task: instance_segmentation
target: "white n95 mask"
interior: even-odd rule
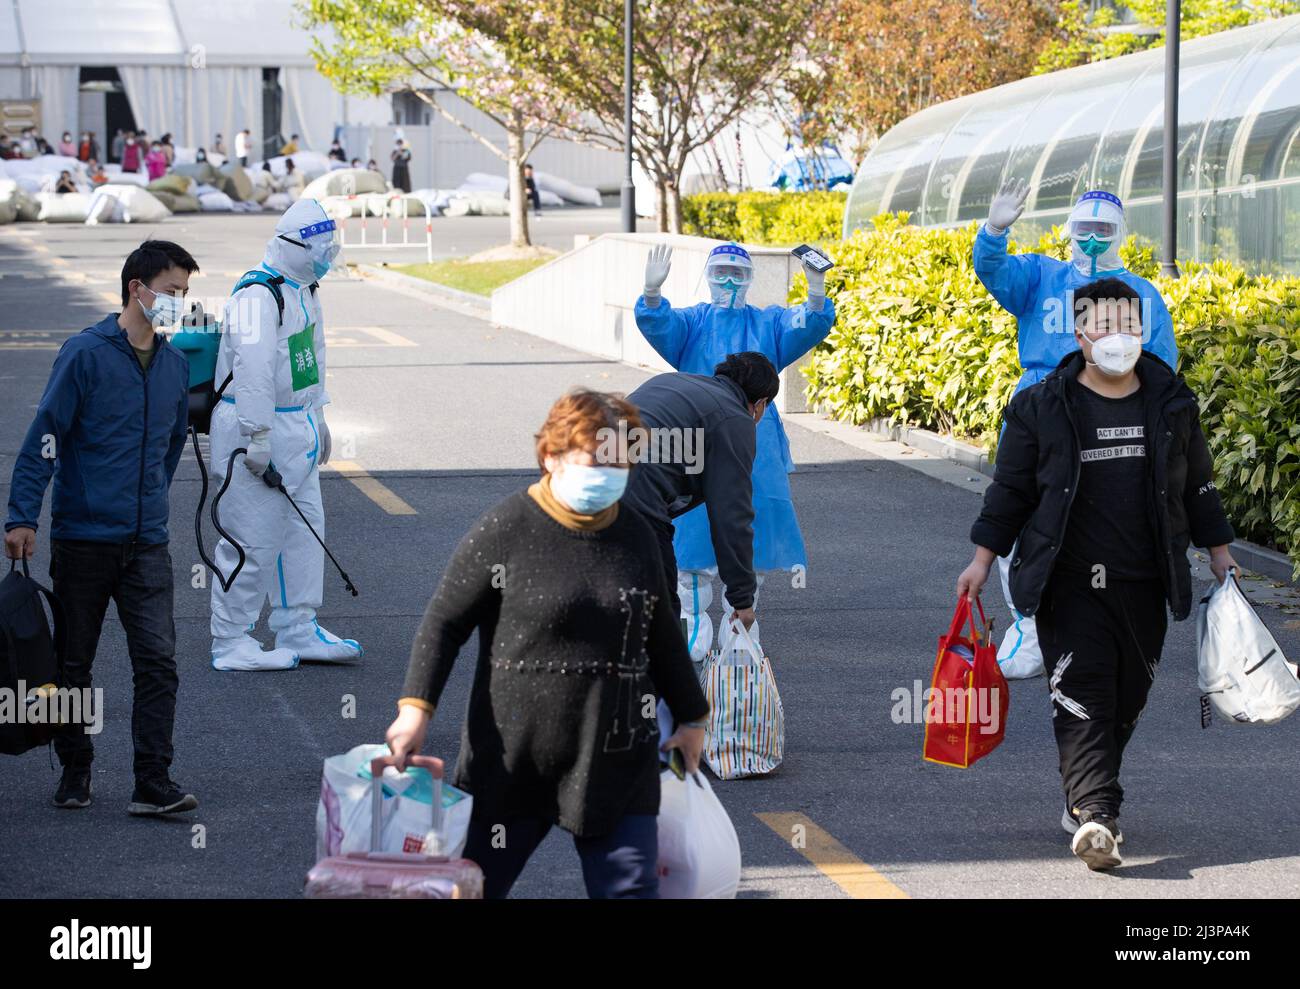
[[[1092,342],[1092,363],[1103,373],[1112,376],[1123,376],[1133,369],[1141,353],[1141,341],[1139,337],[1128,333],[1112,333]]]

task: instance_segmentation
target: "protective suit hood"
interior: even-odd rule
[[[288,208],[277,223],[274,237],[268,242],[264,258],[264,265],[293,282],[303,285],[318,281],[329,271],[340,267],[339,260],[338,232],[334,222],[316,199],[300,199]]]
[[[727,243],[714,248],[707,259],[703,277],[707,284],[712,304],[722,308],[744,309],[746,303],[747,290],[753,279],[753,263],[746,250],[734,243]]]
[[[1071,262],[1080,273],[1090,278],[1123,269],[1118,252],[1127,235],[1123,204],[1118,197],[1103,190],[1093,190],[1083,194],[1076,203],[1066,224],[1067,234],[1071,241]]]

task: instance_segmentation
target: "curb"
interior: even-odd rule
[[[426,295],[436,296],[442,299],[479,310],[484,318],[490,318],[491,312],[490,297],[455,289],[429,280],[390,270],[385,266],[366,264],[356,266],[366,276],[376,280],[409,288]]]
[[[993,466],[984,450],[953,438],[930,431],[877,418],[864,423],[860,428],[894,441],[903,443],[935,456],[941,457],[988,476],[993,477]],[[1300,588],[1300,582],[1293,578],[1293,567],[1289,558],[1281,553],[1240,539],[1230,544],[1234,558],[1246,568],[1288,586]],[[817,409],[819,414],[826,415],[823,409]]]

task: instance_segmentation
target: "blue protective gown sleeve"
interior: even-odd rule
[[[805,303],[790,307],[773,306],[763,311],[765,315],[775,312],[778,330],[776,343],[777,349],[774,362],[779,371],[793,364],[826,337],[836,320],[836,311],[833,301],[826,297],[819,310],[813,310]]]
[[[673,309],[666,297],[661,296],[658,305],[653,307],[648,305],[642,295],[636,302],[634,313],[638,328],[647,341],[674,369],[681,370],[687,343],[699,322],[700,315],[698,306],[687,309]]]
[[[973,262],[977,276],[985,287],[1007,311],[1019,317],[1029,314],[1037,297],[1041,275],[1041,262],[1046,259],[1036,254],[1010,255],[1007,250],[1008,238],[1006,232],[995,238],[981,225],[973,247]]]
[[[1158,291],[1152,285],[1150,294],[1151,302],[1151,324],[1149,338],[1144,347],[1176,371],[1178,352],[1171,317],[1166,304]]]
[[[81,358],[84,348],[79,345],[70,346],[70,341],[62,346],[53,366],[50,377],[13,468],[6,530],[19,526],[36,529],[45,493],[56,466],[56,459],[62,449],[76,419],[87,385]],[[46,436],[52,439],[55,456],[46,456]]]

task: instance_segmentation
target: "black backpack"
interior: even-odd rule
[[[64,654],[66,632],[61,605],[52,592],[30,577],[27,562],[24,558],[21,573],[17,571],[18,561],[12,561],[10,571],[0,582],[0,691],[8,695],[0,699],[0,753],[16,755],[49,743],[58,729],[57,725],[27,722],[18,716],[19,706],[26,712],[29,698],[38,687],[61,686],[61,661]],[[47,616],[42,598],[48,603],[53,622]]]

